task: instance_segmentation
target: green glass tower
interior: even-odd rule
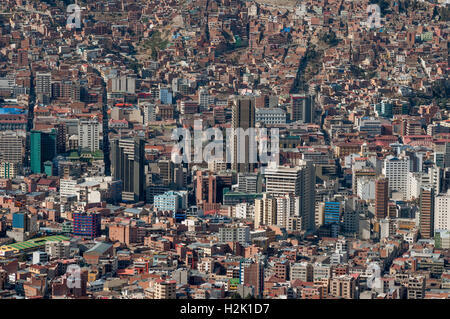
[[[31,171],[35,174],[40,174],[44,172],[44,162],[48,161],[52,161],[56,154],[56,131],[49,132],[45,132],[37,131],[31,131],[30,142]]]

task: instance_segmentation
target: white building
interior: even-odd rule
[[[254,219],[254,205],[250,205],[249,203],[239,203],[234,206],[235,213],[234,211],[234,217],[240,219]]]
[[[81,149],[88,149],[92,152],[99,150],[100,140],[100,130],[101,126],[99,122],[95,120],[81,120],[78,126],[78,138],[79,144],[78,144]]]
[[[395,191],[401,193],[403,199],[406,200],[407,198],[407,187],[408,173],[410,170],[410,161],[409,157],[399,157],[389,156],[385,159],[382,173],[385,177],[389,179],[389,189],[390,193]]]
[[[287,194],[287,195],[276,197],[277,212],[276,213],[276,225],[281,227],[286,228],[288,224],[289,217],[300,217],[300,197]]]
[[[374,200],[375,198],[375,181],[373,178],[369,178],[369,177],[364,176],[357,179],[357,195],[360,199],[365,200]]]
[[[315,229],[315,171],[313,163],[310,161],[300,161],[300,165],[293,168],[282,166],[269,165],[264,171],[264,175],[266,182],[266,192],[277,197],[289,194],[300,197],[300,214],[303,230],[311,230]]]
[[[32,263],[35,264],[43,264],[47,262],[48,262],[48,256],[46,252],[38,251],[34,251],[32,255]]]
[[[450,190],[448,190],[446,194],[439,194],[435,199],[435,214],[434,223],[435,223],[434,227],[435,231],[438,230],[445,230],[450,231]]]
[[[148,126],[149,122],[157,121],[156,120],[156,108],[154,104],[149,103],[145,103],[141,105],[143,105],[144,119],[143,124],[146,126]]]
[[[285,124],[286,122],[286,112],[283,110],[279,108],[257,108],[255,114],[255,122],[258,122],[266,124]]]

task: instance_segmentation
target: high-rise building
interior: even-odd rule
[[[434,229],[435,231],[439,230],[443,230],[450,231],[450,189],[444,194],[439,194],[435,199],[435,208]]]
[[[35,90],[37,95],[39,94],[43,94],[49,96],[51,96],[52,89],[51,88],[51,73],[47,72],[37,72],[36,77],[36,86]]]
[[[172,184],[174,180],[174,164],[171,160],[167,159],[168,160],[159,160],[158,162],[159,174],[162,181],[163,185],[168,186]]]
[[[238,176],[238,185],[237,190],[238,192],[249,193],[260,193],[262,190],[261,180],[261,176],[257,173],[239,173]]]
[[[25,148],[25,136],[23,132],[17,131],[5,131],[0,133],[0,162],[18,163],[22,164],[24,156]]]
[[[435,206],[434,201],[435,197],[434,195],[434,191],[432,187],[424,187],[421,189],[420,200],[420,233],[421,237],[425,239],[429,239],[434,237],[434,212]]]
[[[324,225],[335,224],[340,224],[341,220],[342,210],[342,206],[340,202],[333,202],[327,201],[326,203],[325,201],[324,212]]]
[[[375,215],[377,219],[383,219],[387,217],[388,213],[389,190],[389,182],[387,178],[381,178],[375,181]]]
[[[241,283],[255,287],[254,288],[255,296],[257,297],[261,297],[264,290],[264,266],[261,261],[258,260],[254,261],[242,260],[240,263]]]
[[[302,123],[312,123],[314,120],[314,102],[312,96],[308,95],[298,94],[292,94],[291,97],[291,121],[296,122],[294,121],[299,121]]]
[[[144,168],[145,162],[144,151],[145,143],[143,139],[138,138],[134,139],[130,138],[124,138],[120,139],[112,140],[111,154],[112,162],[112,174],[115,178],[123,181],[122,201],[143,201],[145,198],[145,179]]]
[[[288,228],[290,218],[300,218],[300,197],[289,194],[285,195],[276,197],[277,208],[276,213],[276,224],[283,228]]]
[[[391,196],[392,192],[399,192],[401,195],[404,201],[407,197],[407,187],[408,173],[410,170],[410,161],[409,157],[403,157],[401,158],[392,156],[388,156],[384,161],[384,165],[382,173],[389,181],[389,192]]]
[[[254,225],[255,229],[259,228],[262,225],[276,225],[276,219],[277,205],[275,197],[274,197],[267,193],[264,193],[262,199],[255,199],[255,211],[254,209],[255,218]]]
[[[151,122],[156,121],[156,109],[155,105],[151,103],[145,102],[146,103],[141,103],[144,115],[143,124],[146,126],[148,126],[150,121]]]
[[[255,103],[253,98],[241,97],[237,97],[233,100],[232,113],[232,119],[231,128],[235,130],[231,147],[232,149],[232,169],[238,172],[252,172],[255,167],[255,163],[249,163],[253,160],[255,162],[257,158],[252,159],[251,152],[256,156],[256,152],[257,150],[255,141],[249,136],[241,136],[238,130],[242,129],[245,133],[247,129],[255,127]]]
[[[264,174],[266,182],[266,192],[274,196],[282,196],[289,194],[300,197],[300,216],[302,224],[301,226],[303,230],[315,230],[315,171],[313,163],[310,161],[306,161],[300,160],[299,166],[292,168],[288,167],[271,165],[265,169]]]
[[[72,213],[73,221],[73,235],[90,238],[95,238],[100,236],[101,228],[101,215],[98,213],[76,212]]]
[[[85,149],[93,152],[99,150],[100,140],[100,123],[95,120],[81,120],[78,126],[78,134],[79,146],[81,150]]]
[[[56,132],[53,131],[51,132],[31,131],[31,135],[30,139],[31,143],[30,147],[31,151],[31,171],[36,174],[40,174],[44,172],[44,163],[47,161],[52,161],[56,154]]]

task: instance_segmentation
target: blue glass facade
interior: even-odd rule
[[[340,223],[341,211],[341,204],[338,202],[325,202],[324,217],[324,224],[326,225],[336,223]]]

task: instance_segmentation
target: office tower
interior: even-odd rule
[[[420,197],[420,233],[421,237],[425,239],[431,239],[434,235],[434,212],[435,206],[434,201],[435,197],[433,188],[424,186],[421,190]]]
[[[255,229],[259,228],[262,225],[275,225],[276,221],[277,205],[275,197],[274,197],[267,193],[264,193],[262,199],[255,199],[255,212],[254,210],[255,218],[254,225]]]
[[[359,214],[357,211],[353,210],[345,210],[344,214],[343,215],[343,230],[344,234],[353,234],[358,233],[359,229]]]
[[[173,183],[174,171],[174,163],[170,160],[159,160],[158,162],[159,174],[162,181],[163,185],[168,186],[172,184]]]
[[[100,139],[99,135],[100,131],[100,123],[96,120],[80,120],[78,127],[78,143],[80,150],[87,150],[93,152],[99,150],[99,143]]]
[[[439,230],[443,230],[450,231],[450,188],[446,193],[440,194],[435,197],[435,208],[434,229],[435,231]]]
[[[444,154],[444,158],[443,160],[444,164],[444,168],[450,168],[450,142],[447,142],[445,145]]]
[[[31,169],[32,173],[36,174],[40,174],[44,172],[44,163],[47,161],[52,161],[56,154],[56,132],[46,132],[36,131],[32,130],[30,139],[31,161]]]
[[[292,168],[288,167],[271,165],[265,169],[264,174],[266,182],[266,192],[275,196],[282,196],[286,194],[290,194],[300,197],[300,212],[299,217],[301,217],[302,224],[301,226],[303,230],[315,230],[315,171],[313,163],[310,161],[299,160],[299,166]]]
[[[165,88],[163,87],[159,89],[159,99],[162,104],[173,104],[172,93],[169,88]]]
[[[78,236],[90,238],[96,238],[100,236],[101,230],[101,216],[99,213],[77,212],[72,213],[73,223],[73,235]]]
[[[202,110],[208,108],[210,99],[210,96],[207,88],[200,88],[198,92],[198,104]]]
[[[314,120],[314,104],[313,97],[309,95],[297,94],[293,94],[291,97],[291,122],[299,121],[302,123],[312,123]]]
[[[51,91],[52,93],[51,86],[51,73],[47,72],[37,72],[36,77],[36,86],[35,90],[37,95],[39,94],[43,94],[48,96],[51,97]]]
[[[25,154],[25,137],[21,132],[5,131],[0,133],[0,178],[5,178],[10,179],[16,177],[21,171]]]
[[[237,190],[238,192],[249,193],[260,193],[262,190],[261,180],[261,176],[257,173],[239,173],[238,176],[238,186]]]
[[[23,230],[21,231],[25,232],[29,232],[34,234],[38,229],[37,220],[37,216],[30,213],[23,212],[19,212],[17,213],[13,213],[12,226],[13,229]]]
[[[409,157],[403,157],[401,158],[392,156],[388,156],[384,161],[384,166],[382,172],[384,176],[388,179],[389,183],[389,193],[392,197],[392,192],[399,192],[404,201],[407,197],[407,179],[410,166],[410,161]]]
[[[325,201],[324,214],[324,225],[335,224],[340,224],[342,212],[342,206],[340,202],[333,202],[327,201],[326,203]]]
[[[389,190],[389,182],[387,178],[381,178],[375,181],[375,215],[377,219],[383,219],[387,217],[388,213]]]
[[[56,140],[57,145],[56,146],[57,150],[57,154],[65,153],[66,151],[66,143],[67,133],[68,131],[66,123],[62,122],[55,125],[55,127],[57,131],[57,142]]]
[[[450,166],[449,168],[445,168],[443,172],[442,183],[442,192],[445,193],[450,189]]]
[[[232,151],[232,169],[238,172],[252,172],[255,167],[255,163],[250,163],[250,161],[256,162],[257,158],[257,149],[256,142],[249,136],[240,136],[239,131],[235,131],[231,147]],[[241,129],[245,132],[247,129],[255,127],[255,107],[253,98],[237,97],[233,100],[232,113],[232,119],[231,128],[235,130]],[[253,153],[253,158],[249,155]]]
[[[217,177],[210,172],[204,171],[197,171],[195,177],[196,205],[202,205],[206,203],[211,204],[217,203]]]
[[[240,262],[241,283],[247,285],[254,286],[255,297],[262,297],[264,289],[264,266],[261,261],[257,260],[258,261],[252,261],[244,260]]]
[[[20,133],[22,132],[7,131],[3,131],[5,132],[0,132],[0,162],[18,163],[22,164],[24,156],[25,148],[25,136]]]
[[[130,138],[124,138],[120,139],[112,140],[111,154],[112,162],[112,174],[115,178],[123,181],[122,201],[143,201],[145,197],[145,179],[144,168],[145,162],[144,151],[145,143],[143,139],[138,138],[134,139]]]

